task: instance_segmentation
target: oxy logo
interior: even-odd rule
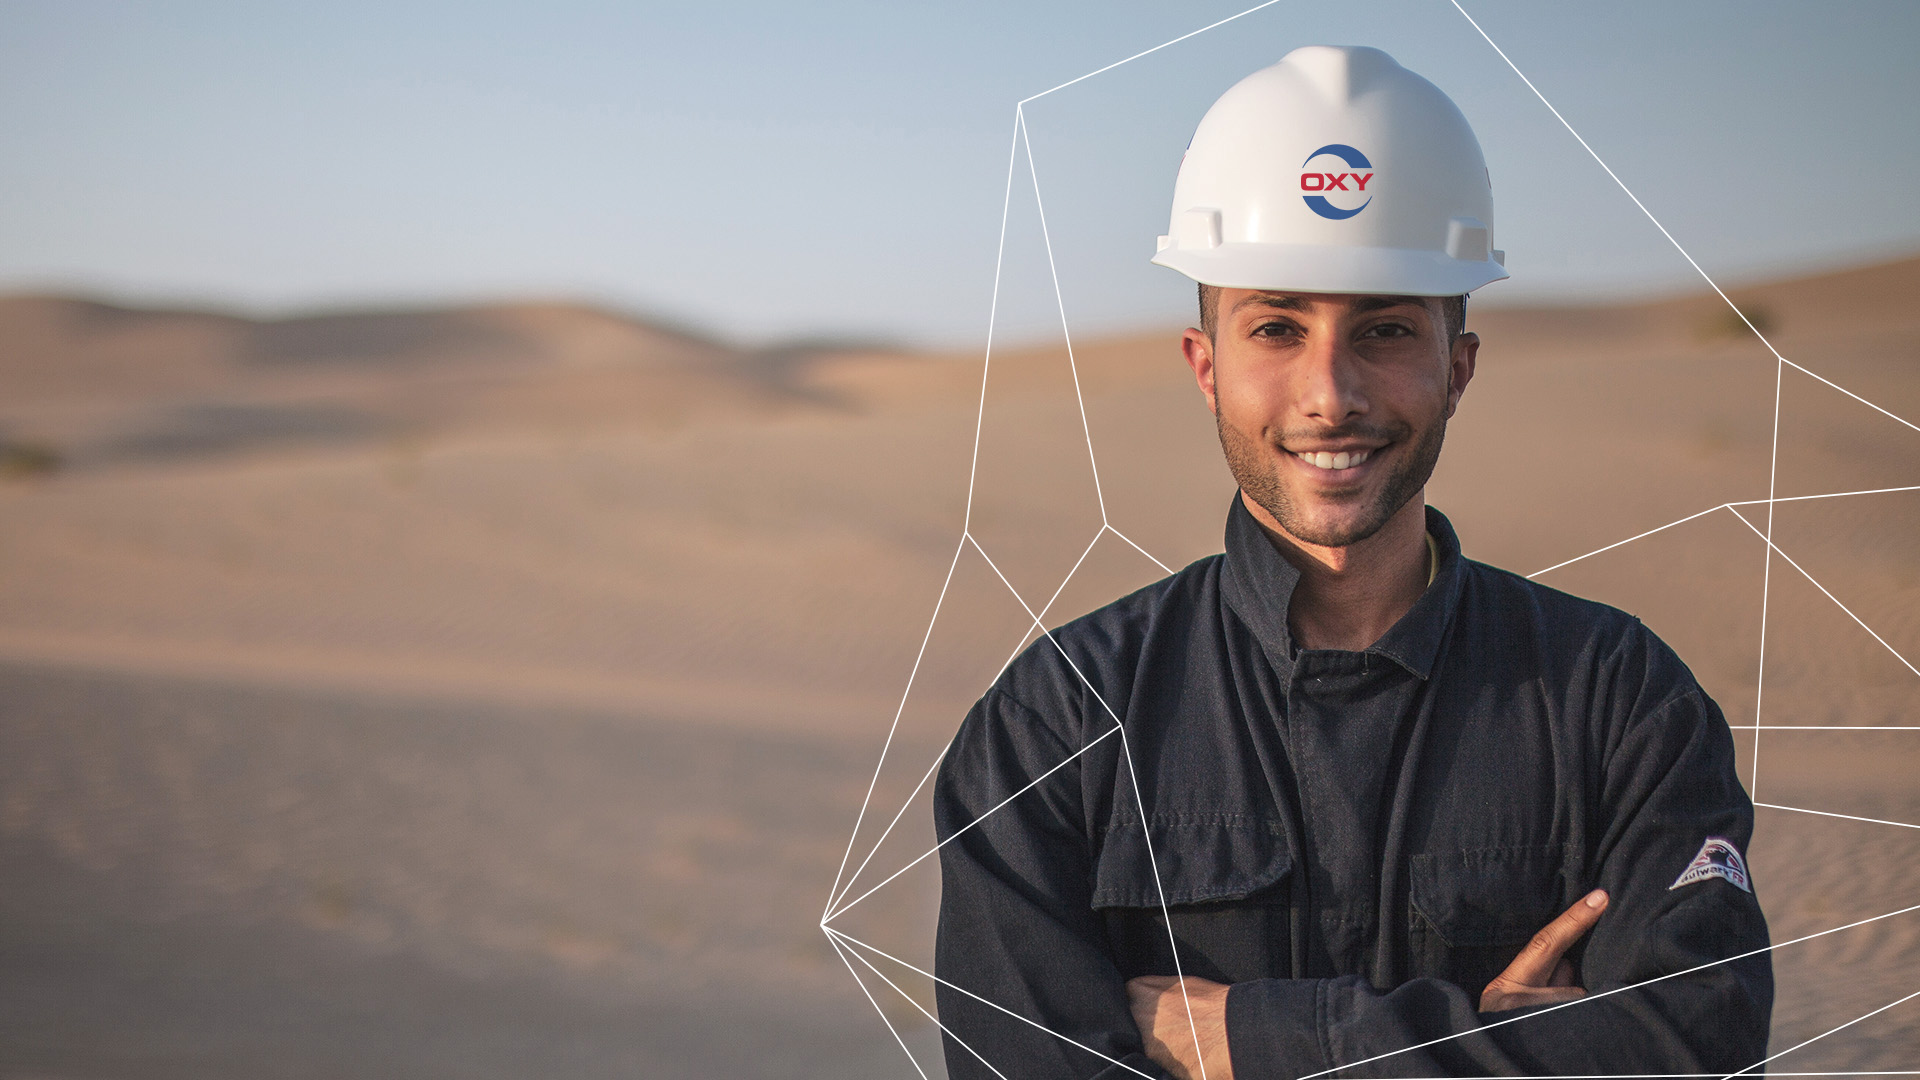
[[[1303,163],[1303,170],[1323,156],[1332,156],[1345,163],[1349,171],[1332,172],[1322,171],[1303,171],[1301,175],[1301,190],[1307,192],[1324,192],[1337,191],[1363,193],[1375,175],[1366,156],[1354,147],[1342,144],[1328,144],[1311,153]],[[1302,197],[1307,206],[1320,216],[1335,220],[1351,218],[1366,208],[1371,202],[1371,194],[1357,206],[1345,208],[1334,205],[1324,194],[1310,194]]]

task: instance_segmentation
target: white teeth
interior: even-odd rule
[[[1324,470],[1339,471],[1360,465],[1370,457],[1371,450],[1335,453],[1327,452],[1308,452],[1295,454],[1303,461]]]

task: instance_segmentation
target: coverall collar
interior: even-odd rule
[[[1279,552],[1236,491],[1229,513],[1225,536],[1226,564],[1222,591],[1229,606],[1246,623],[1276,666],[1290,677],[1298,649],[1289,632],[1287,617],[1292,595],[1300,580],[1300,572]],[[1445,516],[1431,506],[1425,508],[1427,530],[1436,543],[1440,558],[1434,579],[1410,609],[1381,638],[1363,652],[1391,659],[1422,681],[1430,677],[1458,601],[1464,578],[1464,564],[1457,536]]]

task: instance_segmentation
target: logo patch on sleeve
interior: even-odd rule
[[[1724,838],[1709,837],[1686,869],[1670,887],[1669,891],[1715,877],[1722,878],[1742,890],[1751,893],[1749,878],[1741,856],[1732,843]]]

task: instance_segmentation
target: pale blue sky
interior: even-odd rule
[[[952,345],[984,341],[1014,101],[1244,8],[1245,2],[1088,2],[718,4],[0,0],[0,289],[76,290],[133,300],[215,304],[258,313],[533,295],[574,297],[671,317],[744,343],[837,333]],[[1461,0],[1711,273],[1733,280],[1920,249],[1919,5],[1906,0],[1628,0],[1600,5],[1511,0]],[[1192,299],[1184,279],[1148,264],[1184,143],[1207,104],[1236,79],[1303,43],[1377,44],[1455,96],[1485,144],[1514,281],[1488,287],[1481,300],[1610,295],[1674,285],[1691,272],[1446,0],[1280,4],[1029,105],[1028,117],[1069,324],[1084,335],[1184,319]],[[1012,336],[1045,334],[1059,325],[1028,188],[1014,203],[1002,324]]]

